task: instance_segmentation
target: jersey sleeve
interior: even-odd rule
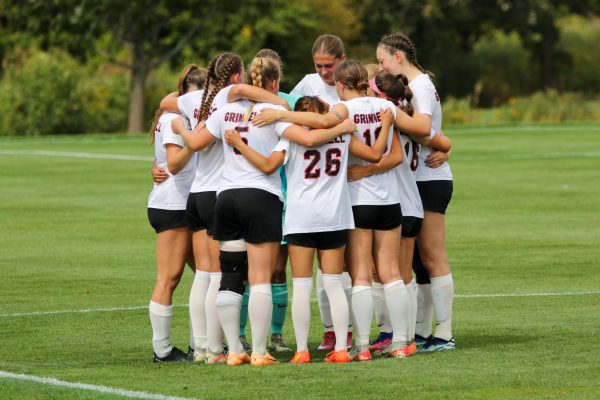
[[[209,116],[205,123],[206,123],[206,128],[212,136],[218,139],[222,139],[222,133],[223,109],[218,110]]]
[[[282,137],[282,138],[279,139],[279,141],[275,147],[272,152],[285,152],[284,160],[284,164],[286,164],[288,160],[291,143],[288,139]]]
[[[282,121],[278,121],[273,124],[276,134],[280,137],[282,136],[284,131],[293,124],[291,123]],[[284,110],[285,112],[285,108],[279,106],[275,109]]]
[[[429,80],[422,80],[415,85],[411,89],[413,93],[413,97],[412,101],[416,112],[427,115],[432,116],[435,108],[436,102],[436,93],[435,88]]]
[[[176,118],[172,116],[165,125],[163,130],[162,141],[162,145],[173,144],[183,147],[186,145],[183,139],[180,135],[176,134],[172,131],[171,122]]]
[[[292,90],[290,93],[291,95],[302,96],[306,95],[306,89],[308,82],[308,75],[306,75]]]

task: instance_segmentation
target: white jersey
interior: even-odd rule
[[[180,115],[173,113],[165,112],[160,117],[154,132],[154,137],[155,157],[157,165],[164,169],[170,176],[160,184],[155,183],[152,191],[149,196],[148,203],[148,208],[153,208],[165,210],[185,210],[188,196],[193,179],[196,166],[197,158],[195,153],[185,166],[176,175],[172,175],[168,170],[167,164],[166,149],[166,144],[175,144],[181,147],[184,147],[183,139],[172,131],[171,126],[171,121]]]
[[[410,169],[413,164],[416,170],[416,161],[418,161],[418,154],[414,152],[418,145],[410,136],[404,134],[400,134],[400,138],[404,159],[401,164],[394,168],[398,184],[398,192],[403,216],[409,216],[423,218],[424,214],[423,208],[420,196],[413,171]]]
[[[431,115],[432,129],[437,132],[441,131],[442,121],[442,116],[441,103],[437,92],[428,75],[424,74],[418,76],[408,84],[413,93],[412,103],[416,113]],[[433,150],[425,146],[421,146],[418,155],[419,159],[416,171],[416,181],[452,180],[452,175],[449,164],[446,162],[437,168],[430,168],[424,162]]]
[[[284,235],[298,233],[325,232],[355,228],[347,183],[347,171],[350,135],[340,136],[328,143],[315,148],[307,148],[282,138],[275,151],[286,151],[285,161],[286,165],[287,193],[286,213],[283,230]]]
[[[349,114],[348,118],[356,124],[356,130],[354,134],[356,138],[367,145],[372,146],[379,135],[381,128],[380,109],[385,108],[391,109],[395,118],[396,112],[396,106],[388,100],[374,97],[362,97],[340,102],[346,106]],[[395,173],[392,169],[384,173],[374,175],[349,183],[349,191],[352,206],[363,205],[387,205],[400,203]],[[366,165],[371,164],[350,154],[349,165]],[[394,131],[391,126],[388,136],[387,145],[384,155],[390,153]]]
[[[191,189],[192,193],[216,191],[222,175],[224,162],[223,155],[223,145],[221,141],[214,143],[204,149],[197,152],[198,156],[197,167],[194,180]],[[201,105],[204,90],[197,90],[185,94],[179,97],[177,101],[179,109],[188,123],[188,128],[193,130],[198,123],[198,115]],[[227,98],[231,86],[228,86],[217,93],[211,105],[209,115],[217,110],[218,108],[227,104]]]
[[[235,149],[225,143],[224,134],[226,130],[236,129],[244,141],[253,149],[264,156],[269,157],[284,131],[293,124],[285,122],[278,122],[262,127],[258,127],[242,120],[250,105],[250,101],[242,100],[218,108],[216,112],[212,114],[206,122],[206,129],[222,143],[225,161],[222,178],[217,189],[218,193],[228,189],[241,188],[253,188],[262,189],[276,195],[283,201],[280,175],[277,171],[270,175],[266,175],[250,163]],[[254,105],[250,119],[264,108],[272,108],[286,110],[282,107],[267,103],[258,103]]]
[[[340,101],[340,99],[334,85],[327,85],[318,74],[315,73],[306,75],[292,90],[289,94],[300,96],[316,96],[323,101],[327,103],[331,106]]]

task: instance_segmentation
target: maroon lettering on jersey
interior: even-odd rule
[[[155,131],[156,132],[160,133],[161,132],[161,128],[162,122],[158,122],[156,126]]]
[[[438,94],[436,90],[435,93],[435,97],[437,102],[440,102],[440,99]]]
[[[193,111],[193,115],[196,120],[198,118],[199,110],[200,109],[196,108]]]
[[[328,144],[341,143],[345,143],[345,139],[344,139],[343,135],[342,135],[335,138],[329,142],[328,143]]]
[[[243,119],[243,114],[239,113],[231,112],[227,112],[226,114],[225,112],[224,121],[227,122],[241,122]]]
[[[381,121],[380,111],[375,113],[365,114],[355,114],[354,117],[354,123],[359,124],[361,124],[376,123]]]

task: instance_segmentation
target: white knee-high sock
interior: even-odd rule
[[[432,331],[433,307],[431,289],[431,284],[418,284],[417,297],[416,329],[415,333],[427,339],[431,335]]]
[[[372,282],[372,292],[374,313],[377,326],[378,326],[379,332],[383,332],[388,333],[392,332],[391,322],[390,322],[388,310],[384,292],[383,285],[379,282]]]
[[[349,313],[350,317],[349,322],[348,331],[351,332],[353,331],[352,306],[352,293],[353,289],[352,282],[352,278],[348,272],[344,271],[342,274],[342,281],[349,308]]]
[[[215,304],[217,309],[217,313],[229,347],[229,351],[240,355],[244,350],[239,338],[239,330],[240,312],[242,300],[242,295],[229,291],[219,291]]]
[[[189,313],[192,330],[194,334],[194,349],[206,349],[207,334],[206,315],[205,308],[206,296],[209,284],[209,273],[204,271],[196,270],[194,280],[191,289],[189,299]]]
[[[431,289],[433,302],[436,318],[436,329],[435,336],[445,340],[450,340],[452,337],[452,312],[454,289],[452,274],[451,273],[440,277],[431,278]]]
[[[393,331],[393,335],[392,342],[401,346],[406,346],[408,342],[410,319],[410,304],[409,295],[403,280],[399,280],[384,284],[384,291]]]
[[[352,296],[351,301],[352,305],[351,310],[354,323],[354,339],[356,348],[360,351],[368,349],[370,329],[373,315],[373,301],[371,287],[369,286],[354,286],[352,289]]]
[[[408,292],[410,301],[411,311],[410,309],[411,316],[409,330],[409,341],[414,340],[415,336],[416,323],[417,315],[417,292],[418,288],[415,280],[413,279],[407,287]]]
[[[315,281],[317,297],[318,304],[322,323],[324,327],[324,332],[333,331],[333,324],[332,320],[330,303],[323,285],[323,275],[320,269],[317,269]]]
[[[323,284],[331,306],[331,311],[332,321],[336,338],[335,351],[346,350],[349,318],[349,313],[348,302],[344,292],[341,274],[323,274]]]
[[[212,353],[219,354],[223,352],[223,331],[218,317],[216,305],[216,299],[220,285],[221,275],[220,271],[215,273],[210,273],[210,281],[207,292],[205,306],[207,330],[207,350],[210,350]]]
[[[149,304],[149,313],[152,329],[152,343],[154,352],[159,357],[165,357],[171,352],[172,348],[170,341],[170,330],[173,311],[172,305],[166,306],[155,302],[151,300]]]
[[[250,287],[250,293],[248,310],[252,334],[252,343],[253,351],[263,355],[267,352],[266,347],[267,338],[271,323],[272,313],[272,293],[270,284],[258,284]]]
[[[310,300],[312,292],[312,277],[307,278],[293,278],[292,319],[297,346],[296,351],[308,351],[308,341],[310,325],[310,315],[311,313]]]

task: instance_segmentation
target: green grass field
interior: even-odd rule
[[[282,365],[264,368],[193,365],[155,365],[151,363],[151,331],[146,309],[154,279],[154,234],[146,219],[146,200],[151,188],[148,159],[153,154],[145,136],[92,136],[33,139],[0,139],[0,399],[113,399],[136,395],[116,389],[148,393],[143,398],[161,398],[156,395],[201,399],[364,398],[454,399],[459,398],[532,398],[537,399],[600,398],[600,125],[562,125],[558,126],[446,129],[454,145],[451,163],[455,179],[454,197],[447,214],[447,245],[455,282],[454,327],[457,351],[351,365],[331,365],[321,362],[324,353],[312,353],[316,363],[298,366],[286,363],[292,355],[280,357]],[[188,269],[174,297],[173,344],[186,349],[189,335],[186,304],[192,279]],[[11,373],[110,387],[109,392],[17,379]],[[317,347],[322,332],[314,303],[311,348]],[[134,156],[130,159],[73,157],[72,152]],[[285,339],[294,344],[291,321],[288,317]]]

